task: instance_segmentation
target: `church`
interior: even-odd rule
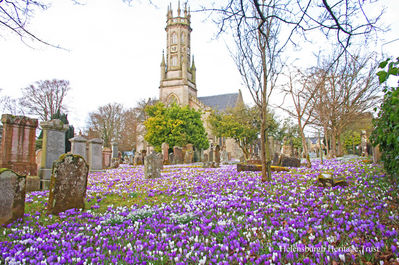
[[[197,97],[196,74],[196,68],[194,60],[194,56],[191,56],[191,34],[192,30],[190,22],[191,16],[190,12],[187,8],[187,3],[184,7],[184,11],[180,9],[180,2],[177,11],[177,16],[173,15],[171,4],[167,9],[166,32],[167,37],[166,54],[163,52],[160,67],[160,75],[159,100],[167,105],[172,103],[176,103],[182,106],[187,106],[203,112],[202,118],[210,143],[225,148],[228,153],[230,153],[232,158],[239,158],[243,153],[233,139],[216,138],[212,134],[207,119],[212,110],[223,111],[228,108],[232,108],[244,103],[240,89],[237,93],[223,94],[211,96]]]

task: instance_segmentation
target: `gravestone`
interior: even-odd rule
[[[112,149],[112,158],[118,158],[119,153],[118,150],[118,143],[114,141],[111,143]]]
[[[76,155],[80,155],[81,156],[87,161],[87,157],[86,148],[87,139],[80,135],[79,135],[75,137],[68,140],[71,142],[71,153]]]
[[[186,147],[186,151],[184,157],[184,163],[190,164],[193,163],[194,154],[193,145],[191,144],[187,144]]]
[[[101,171],[103,170],[102,159],[102,146],[103,142],[100,138],[95,138],[88,141],[89,144],[88,157],[89,170],[92,171]]]
[[[67,124],[63,124],[61,120],[55,119],[54,120],[41,122],[40,125],[43,130],[43,138],[42,151],[41,164],[39,170],[39,176],[41,180],[41,185],[42,189],[46,189],[48,186],[50,181],[53,163],[55,161],[65,152],[65,133],[69,127]]]
[[[215,158],[215,160],[214,160],[216,164],[220,164],[221,159],[220,158],[220,147],[218,144],[215,148],[215,154],[214,152]]]
[[[134,164],[135,166],[139,165],[143,165],[142,155],[138,152],[136,152],[134,158]]]
[[[209,162],[208,154],[205,153],[203,157],[203,161],[201,162],[207,163],[205,162]]]
[[[201,162],[201,152],[200,150],[196,150],[195,149],[193,158],[194,162]]]
[[[112,158],[111,164],[110,168],[115,169],[119,167],[120,163],[120,159],[118,158]]]
[[[290,157],[283,155],[281,155],[279,161],[280,159],[280,165],[283,167],[299,167],[301,166],[300,159],[294,157]]]
[[[228,154],[226,150],[224,148],[221,152],[221,162],[223,163],[227,163],[229,161],[228,156]]]
[[[169,144],[167,143],[162,143],[162,147],[161,145],[162,150],[163,162],[164,164],[168,164],[169,162],[169,154],[168,152],[169,148]]]
[[[214,162],[214,151],[212,146],[211,145],[208,155],[208,162]]]
[[[4,169],[0,169],[0,225],[6,225],[20,218],[24,218],[25,202],[25,189],[26,177],[19,175],[15,172],[9,169]]]
[[[161,175],[161,171],[163,167],[163,156],[160,154],[154,152],[144,158],[144,174],[146,178],[159,178]]]
[[[170,153],[169,156],[169,163],[171,164],[175,164],[174,153]]]
[[[110,148],[106,147],[104,147],[102,151],[103,167],[104,168],[109,168],[111,165],[112,150]]]
[[[58,214],[67,210],[75,208],[80,209],[85,209],[84,200],[86,193],[87,183],[87,179],[89,168],[82,156],[70,154],[65,154],[60,157],[54,164],[52,171],[50,189],[47,209],[49,214]]]
[[[37,176],[26,176],[26,192],[37,191],[41,190],[40,189],[40,178]]]
[[[175,146],[173,147],[174,157],[174,164],[181,164],[185,161],[182,160],[184,159],[183,154],[182,148],[177,146]]]
[[[16,116],[8,114],[3,114],[1,118],[3,126],[1,142],[0,163],[0,168],[8,168],[13,170],[19,174],[26,175],[37,175],[37,168],[35,156],[35,147],[36,129],[38,125],[38,120],[29,118],[24,116]]]
[[[141,159],[143,165],[144,163],[144,158],[145,158],[147,154],[147,150],[143,150],[145,149],[141,150]]]

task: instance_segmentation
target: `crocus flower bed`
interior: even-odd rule
[[[57,216],[47,215],[45,210],[48,192],[33,192],[27,195],[25,220],[0,229],[0,263],[11,264],[375,264],[398,264],[398,192],[389,183],[379,167],[375,165],[365,165],[361,160],[346,162],[331,160],[322,165],[316,161],[311,169],[301,168],[288,172],[274,172],[271,182],[261,183],[259,172],[237,172],[235,166],[223,166],[217,169],[179,166],[166,166],[160,179],[144,179],[143,167],[120,166],[120,168],[90,175],[86,199],[86,210],[69,210]],[[321,170],[346,177],[349,186],[324,188],[318,186],[316,180]]]

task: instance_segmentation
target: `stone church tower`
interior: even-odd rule
[[[196,70],[193,58],[191,61],[190,44],[190,35],[192,30],[190,26],[190,20],[191,16],[186,4],[182,11],[179,4],[176,17],[174,17],[171,5],[168,7],[167,16],[167,24],[165,28],[167,35],[166,61],[165,58],[165,54],[162,55],[161,68],[160,95],[160,101],[164,102],[168,104],[175,102],[183,106],[190,105],[190,98],[197,98],[196,79],[195,81]]]

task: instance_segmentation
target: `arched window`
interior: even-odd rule
[[[171,61],[172,59],[172,66],[177,66],[177,56],[172,56]]]
[[[177,44],[177,35],[174,31],[172,34],[172,44]]]
[[[181,34],[181,43],[184,44],[185,42],[185,35],[183,31]]]
[[[179,104],[179,101],[176,95],[174,94],[170,94],[167,99],[167,105],[169,106],[173,104],[173,103],[178,104]]]

